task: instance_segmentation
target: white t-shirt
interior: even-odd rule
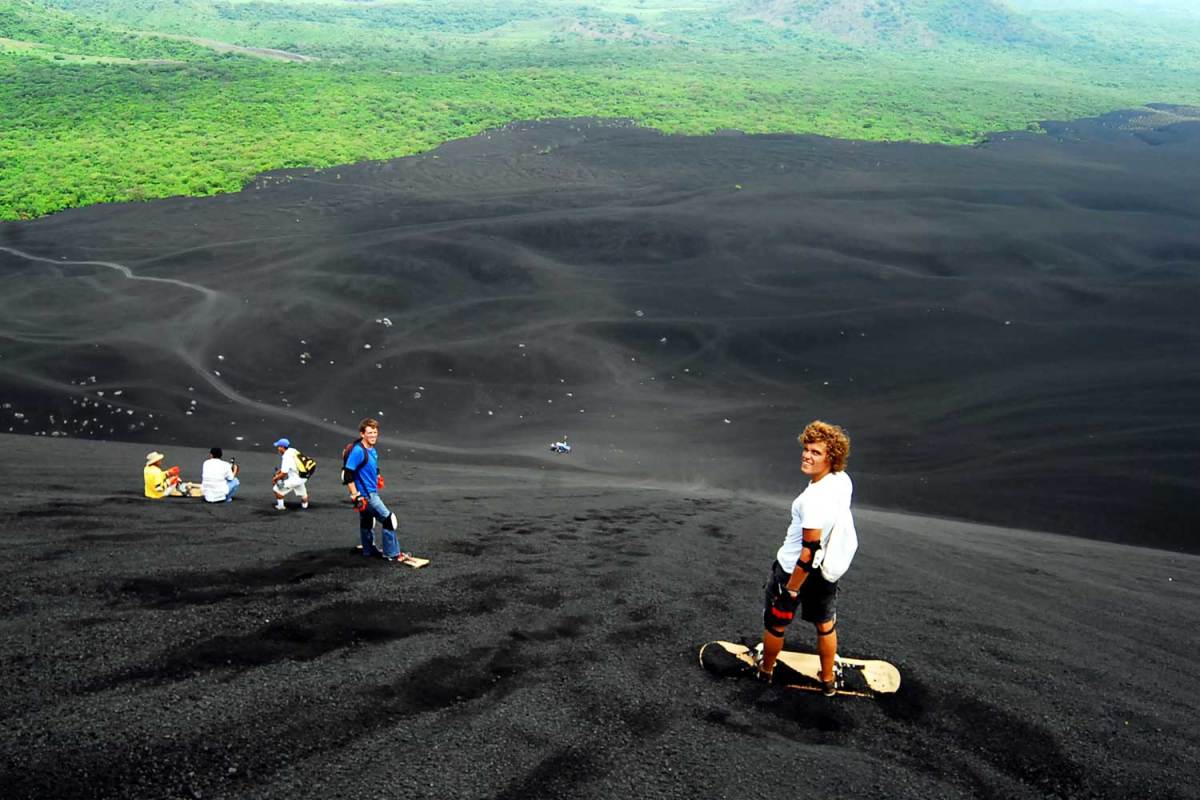
[[[299,473],[299,468],[297,459],[298,451],[297,449],[289,447],[281,456],[280,472],[285,473],[285,482],[290,481],[301,480]]]
[[[850,506],[853,489],[852,482],[846,472],[831,472],[819,481],[809,483],[805,489],[792,503],[791,510],[792,520],[783,543],[777,553],[778,564],[789,574],[793,571],[801,553],[804,529],[820,529],[822,545],[827,541],[830,531],[840,514]]]
[[[209,502],[221,502],[226,499],[228,491],[227,481],[233,478],[232,466],[225,460],[214,458],[208,458],[203,464],[202,468],[201,483],[204,499]]]

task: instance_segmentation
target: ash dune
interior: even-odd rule
[[[846,142],[795,136],[668,137],[622,125],[581,120],[515,125],[403,160],[264,175],[237,195],[91,208],[0,227],[0,269],[7,287],[0,316],[0,430],[199,446],[261,447],[283,433],[328,462],[361,415],[379,415],[398,458],[550,464],[544,446],[565,433],[578,445],[569,463],[588,472],[776,493],[791,489],[797,427],[816,416],[836,420],[852,431],[859,503],[1193,551],[1200,434],[1189,410],[1200,404],[1196,369],[1200,203],[1193,186],[1200,158],[1198,123],[1129,126],[1137,113],[1045,126],[1049,135],[1004,134],[977,148]]]
[[[882,703],[772,694],[751,683],[715,680],[697,666],[697,648],[707,640],[757,634],[761,580],[787,522],[788,494],[765,501],[726,492],[632,486],[599,472],[411,460],[388,471],[405,545],[435,560],[419,572],[357,556],[355,521],[330,475],[314,477],[312,509],[273,513],[266,494],[273,459],[260,451],[234,452],[244,471],[242,496],[231,504],[142,500],[138,487],[143,445],[1,435],[5,492],[0,499],[0,708],[0,780],[8,798],[647,797],[740,797],[767,773],[779,794],[894,798],[1194,798],[1200,658],[1195,637],[1197,556],[879,511],[858,511],[862,550],[843,582],[839,628],[844,654],[891,659],[904,673],[900,694]],[[199,467],[203,448],[164,447],[186,475]],[[796,630],[791,645],[811,649],[810,632]]]

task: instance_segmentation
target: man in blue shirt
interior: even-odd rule
[[[363,555],[368,557],[380,555],[387,561],[404,562],[412,557],[410,553],[402,552],[397,538],[398,522],[395,514],[390,511],[381,499],[379,492],[384,486],[384,481],[378,467],[378,455],[376,447],[379,434],[379,422],[367,417],[360,422],[359,430],[361,438],[349,448],[344,460],[343,480],[346,484],[352,501],[360,517],[360,533]],[[376,518],[382,522],[382,551],[374,543],[374,525]]]

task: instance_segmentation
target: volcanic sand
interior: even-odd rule
[[[1197,797],[1196,556],[1031,532],[1056,530],[1195,551],[1197,277],[1200,134],[1196,124],[1138,125],[1129,114],[1046,127],[1050,135],[1004,134],[974,149],[839,142],[810,137],[667,137],[617,124],[577,121],[516,125],[401,161],[263,176],[239,195],[98,207],[0,227],[0,420],[15,432],[74,436],[1,436],[3,588],[1,783],[12,797],[740,797],[771,779],[778,792],[900,797]],[[842,652],[896,662],[905,678],[900,695],[884,702],[832,700],[709,678],[695,662],[703,641],[758,636],[761,585],[799,487],[795,432],[815,416],[848,426],[862,548],[839,598]],[[403,545],[434,562],[419,572],[358,556],[354,518],[336,481],[338,453],[362,415],[380,416],[388,498],[403,519]],[[158,448],[195,478],[207,445],[220,444],[245,467],[243,496],[227,506],[140,498],[143,453]],[[321,460],[310,511],[272,512],[266,485],[280,434]],[[567,457],[545,452],[565,432],[577,448]],[[799,625],[788,643],[809,650],[812,635]],[[947,515],[1002,522],[1004,528],[954,521]]]
[[[291,797],[741,797],[746,795],[925,798],[1196,797],[1193,770],[1199,754],[1196,556],[870,510],[856,514],[863,544],[838,599],[843,654],[887,658],[903,671],[901,692],[884,702],[785,693],[745,681],[715,679],[698,667],[697,650],[707,640],[758,636],[762,582],[787,522],[787,499],[626,483],[573,470],[396,463],[383,450],[388,499],[403,520],[402,545],[433,561],[419,572],[357,554],[357,520],[334,476],[317,472],[310,510],[273,511],[268,486],[274,460],[261,452],[236,452],[245,485],[232,504],[140,498],[140,445],[0,436],[5,451],[0,570],[3,783],[6,797]],[[204,451],[172,446],[166,458],[194,478]],[[788,636],[791,647],[812,651],[812,630],[798,624]]]
[[[975,148],[851,142],[792,136],[671,137],[617,123],[574,120],[510,126],[409,159],[261,176],[240,194],[88,208],[0,228],[0,392],[0,430],[173,444],[263,447],[285,434],[318,456],[335,457],[362,415],[379,415],[392,441],[454,462],[531,463],[562,434],[578,445],[571,463],[611,474],[787,494],[794,488],[795,434],[813,417],[834,420],[851,431],[858,503],[1196,552],[1198,454],[1200,258],[1200,122],[1176,122],[1185,109],[1152,117],[1128,113],[1072,123],[1044,123],[1048,134],[1002,134]]]

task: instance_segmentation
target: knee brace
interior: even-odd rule
[[[818,637],[823,637],[831,635],[837,630],[837,622],[835,618],[828,630],[821,630],[820,625],[825,623],[817,623],[817,633]]]
[[[398,531],[398,521],[396,516],[393,512],[383,519],[382,524],[383,529],[393,531]]]
[[[764,610],[764,627],[779,636],[783,637],[783,631],[791,622],[794,617],[795,612],[777,608],[774,604],[769,604]]]

